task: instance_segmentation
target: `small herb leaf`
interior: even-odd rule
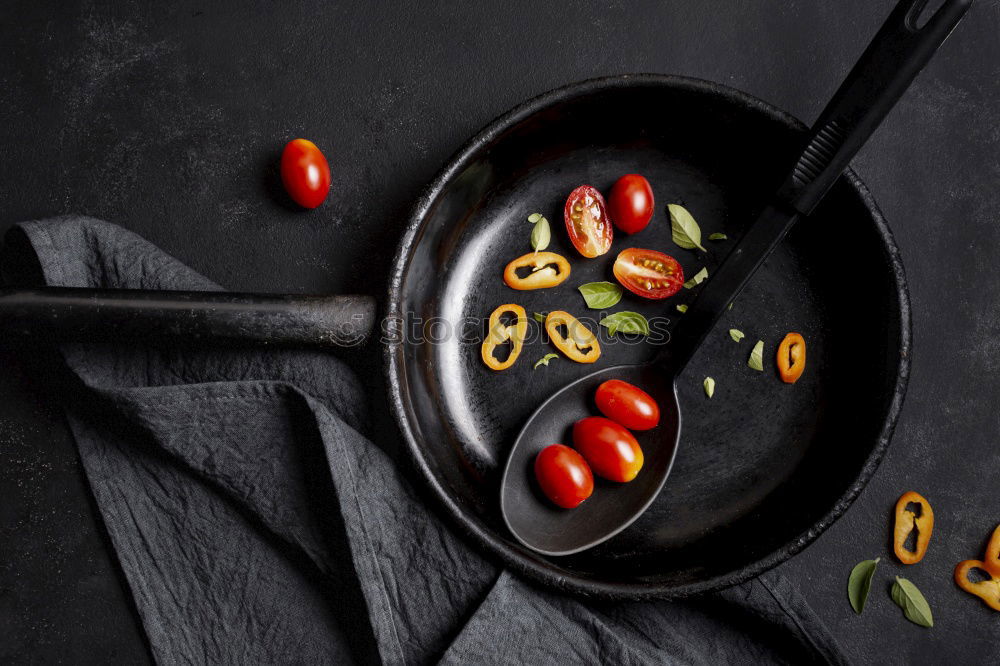
[[[688,309],[688,305],[684,304],[678,304],[676,307],[677,311],[681,313],[685,313]]]
[[[668,204],[668,210],[671,220],[672,240],[680,247],[686,249],[698,249],[706,251],[701,244],[701,229],[690,213],[684,207],[677,204]]]
[[[703,268],[699,271],[689,280],[684,283],[683,288],[690,289],[697,285],[701,283],[708,278],[708,273],[707,268]]]
[[[532,247],[536,252],[541,251],[547,248],[551,240],[551,231],[549,223],[547,219],[543,217],[539,217],[532,230],[530,241]]]
[[[704,390],[708,398],[713,398],[716,382],[712,377],[706,377],[703,382]]]
[[[588,308],[593,309],[603,309],[612,307],[618,303],[622,297],[622,288],[615,284],[608,282],[594,282],[581,285],[578,289],[585,299]]]
[[[709,235],[708,240],[716,241],[727,240],[728,238],[726,234],[717,232]]]
[[[872,560],[865,560],[859,563],[852,569],[848,583],[848,594],[851,605],[856,614],[860,615],[864,609],[870,590],[875,571],[880,558]]]
[[[533,369],[537,369],[541,365],[548,366],[550,360],[558,357],[558,355],[554,353],[548,353],[545,355],[534,364]]]
[[[729,329],[729,334],[732,339],[736,342],[740,342],[745,336],[743,332],[737,329]]]
[[[650,331],[648,322],[644,316],[638,313],[630,311],[622,311],[610,315],[602,319],[599,323],[608,329],[609,334],[613,335],[619,332],[630,334],[634,334],[649,335]]]
[[[763,371],[763,349],[764,345],[763,341],[758,340],[753,349],[747,364],[750,368],[759,371]]]
[[[538,222],[543,216],[539,213],[532,213],[527,217],[528,222],[534,224]]]
[[[897,576],[891,591],[891,595],[894,602],[903,609],[905,617],[912,622],[920,626],[933,627],[933,616],[928,603],[925,598],[915,585],[906,579]]]

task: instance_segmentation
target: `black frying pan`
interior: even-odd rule
[[[562,589],[611,596],[680,596],[732,584],[753,576],[798,552],[843,513],[873,473],[888,443],[905,390],[910,346],[908,298],[899,255],[877,206],[856,175],[847,171],[815,213],[788,236],[695,356],[679,389],[686,427],[672,474],[656,502],[629,528],[596,548],[568,557],[548,558],[522,547],[505,528],[499,510],[499,484],[508,447],[527,417],[550,394],[593,369],[560,359],[534,372],[532,363],[552,349],[535,335],[513,369],[493,374],[478,359],[485,318],[500,303],[519,302],[529,311],[560,309],[586,314],[576,285],[607,278],[616,252],[631,246],[659,249],[678,258],[690,275],[704,264],[711,271],[725,255],[725,243],[698,257],[671,244],[666,203],[684,203],[707,231],[722,231],[735,240],[782,181],[808,136],[802,123],[759,100],[721,85],[677,77],[642,75],[600,79],[562,88],[528,102],[488,126],[452,159],[417,204],[394,261],[389,293],[386,362],[392,404],[416,466],[454,519],[472,538],[524,574]],[[6,329],[63,339],[107,332],[161,337],[332,346],[357,342],[374,323],[371,300],[348,297],[332,301],[250,295],[36,291],[0,294],[0,322]],[[640,172],[652,182],[658,203],[653,225],[634,237],[618,236],[610,253],[596,260],[580,261],[561,230],[561,207],[570,190],[585,182],[606,191],[619,175]],[[527,250],[527,214],[542,211],[554,224],[553,250],[573,259],[573,277],[555,289],[514,293],[499,280],[503,265]],[[774,342],[793,328],[809,339],[809,370],[795,387],[744,368],[750,345],[757,337]],[[607,344],[600,364],[641,363],[657,352],[656,344]],[[672,316],[692,294],[685,292],[662,304],[627,296],[619,307],[654,317]],[[705,400],[700,383],[709,374],[719,382],[714,400]],[[737,346],[724,331],[731,326],[746,331],[749,341]],[[890,23],[925,3],[903,0]]]

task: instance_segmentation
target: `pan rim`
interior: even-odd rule
[[[755,578],[802,551],[843,515],[869,483],[885,455],[901,411],[909,379],[912,341],[910,299],[900,252],[882,212],[860,177],[849,167],[843,176],[870,213],[889,262],[899,305],[899,354],[893,391],[876,443],[851,485],[826,514],[805,531],[765,557],[739,569],[701,581],[679,585],[656,583],[623,583],[602,581],[566,572],[520,545],[504,540],[474,515],[467,513],[434,474],[420,444],[419,433],[415,430],[408,399],[403,390],[406,378],[401,342],[388,342],[384,347],[384,369],[392,412],[402,434],[411,463],[445,509],[449,520],[477,545],[523,576],[564,592],[607,599],[657,599],[680,598],[733,586]],[[662,86],[712,94],[764,114],[796,130],[805,131],[808,127],[794,116],[750,94],[722,84],[685,76],[657,74],[626,74],[589,79],[559,87],[532,98],[494,119],[461,147],[429,183],[414,206],[391,264],[386,313],[390,321],[401,314],[401,290],[410,262],[410,251],[434,199],[448,181],[465,167],[481,147],[518,122],[551,105],[603,89],[649,86]]]

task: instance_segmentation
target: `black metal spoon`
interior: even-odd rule
[[[931,18],[918,28],[918,19],[928,0],[901,0],[815,123],[809,141],[780,189],[707,283],[678,324],[664,353],[654,364],[610,367],[571,383],[542,404],[528,420],[513,445],[501,485],[501,508],[506,524],[517,539],[527,547],[547,555],[569,555],[597,545],[626,528],[654,501],[670,471],[681,433],[681,415],[674,383],[720,316],[798,219],[810,214],[916,76],[963,17],[973,0],[946,0]],[[636,434],[645,453],[645,466],[636,479],[627,484],[597,482],[593,496],[574,510],[560,510],[544,498],[533,479],[533,462],[539,451],[552,443],[566,442],[573,422],[596,413],[591,404],[596,386],[614,377],[642,387],[659,402],[662,420],[656,429]]]

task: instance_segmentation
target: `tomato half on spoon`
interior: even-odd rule
[[[614,275],[621,285],[630,291],[644,298],[658,300],[667,298],[677,293],[684,284],[684,276],[682,266],[673,258],[657,251],[637,248],[629,248],[618,255],[613,268]]]
[[[600,192],[590,185],[581,185],[572,191],[567,200],[564,209],[564,219],[571,242],[580,254],[588,258],[593,258],[607,253],[611,247],[613,236],[613,229],[607,211],[604,199]]]
[[[660,419],[660,410],[655,400],[647,393],[634,385],[618,379],[604,381],[597,389],[595,395],[595,402],[600,412],[610,419],[631,430],[647,430],[657,426]]]
[[[594,474],[606,479],[617,482],[629,482],[637,476],[643,465],[644,455],[635,437],[624,427],[610,419],[595,416],[582,419],[573,424],[573,445],[590,467]]]
[[[562,508],[574,508],[592,495],[594,484],[591,469],[581,455],[576,451],[562,444],[553,444],[542,450],[536,458],[534,468],[536,478],[543,492],[553,503]]]

